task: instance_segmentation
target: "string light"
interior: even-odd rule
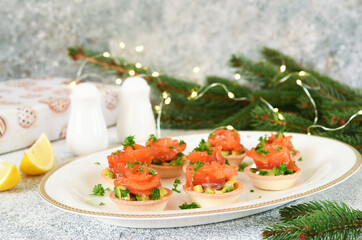
[[[126,47],[125,43],[124,42],[120,42],[119,45],[120,48],[123,49]]]
[[[165,99],[169,97],[169,95],[165,90],[162,94],[163,99]]]
[[[72,80],[69,84],[69,87],[72,91],[74,89],[77,84],[77,82],[73,80],[73,82]]]
[[[300,71],[299,73],[299,77],[300,76],[302,77],[306,75],[306,72],[304,71]]]
[[[135,64],[136,68],[142,68],[142,64],[141,63],[137,63]]]
[[[195,73],[199,72],[200,71],[200,67],[196,66],[195,66],[192,71]]]
[[[144,50],[144,46],[142,45],[138,45],[140,46],[136,46],[135,49],[136,52],[142,52]]]
[[[194,90],[192,90],[191,94],[188,98],[190,101],[190,99],[195,100],[203,96],[206,92],[212,88],[217,87],[217,86],[222,87],[230,99],[232,99],[236,101],[246,101],[249,99],[245,97],[237,98],[235,98],[235,95],[231,92],[228,89],[224,84],[220,83],[213,83],[208,86],[202,91],[199,93],[198,93]]]
[[[129,73],[130,76],[134,76],[135,75],[135,71],[134,70],[130,70]]]
[[[232,92],[229,92],[227,93],[229,98],[233,99],[235,96]]]
[[[153,72],[152,75],[154,77],[158,77],[159,75],[159,73],[157,72]]]
[[[195,91],[192,91],[190,97],[190,98],[194,98],[199,94]]]
[[[225,127],[227,128],[225,129],[229,130],[233,130],[234,129],[233,126],[229,125]]]
[[[285,72],[286,68],[286,66],[285,65],[281,65],[280,68],[280,72],[283,72],[281,73]]]
[[[117,78],[115,82],[118,86],[119,85],[122,83],[122,79],[118,78]]]
[[[160,112],[160,106],[159,105],[155,105],[154,108],[158,115]]]
[[[169,97],[165,99],[165,104],[167,105],[171,103],[171,97]]]
[[[109,57],[111,56],[109,52],[105,52],[104,51],[103,56],[108,58]]]
[[[241,77],[241,75],[239,74],[235,74],[234,77],[235,80],[239,80]]]
[[[278,108],[274,108],[273,111],[277,113],[279,110]]]

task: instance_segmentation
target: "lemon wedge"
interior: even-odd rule
[[[16,166],[5,161],[0,160],[0,191],[4,191],[12,188],[15,186],[20,182],[21,178],[20,174]]]
[[[52,145],[49,140],[46,134],[45,135],[44,131],[34,144],[24,154],[24,156],[20,164],[20,171],[27,174],[32,175],[38,175],[46,172],[53,168],[55,161],[53,149]]]

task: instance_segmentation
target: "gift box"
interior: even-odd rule
[[[31,146],[41,133],[45,132],[50,140],[54,140],[61,139],[66,137],[67,125],[70,113],[71,102],[70,95],[76,84],[73,80],[62,78],[35,78],[27,79],[11,80],[0,83],[0,154],[11,151]],[[116,123],[119,111],[119,98],[117,86],[98,83],[94,83],[100,91],[102,96],[101,101],[102,109],[107,126],[111,126]]]

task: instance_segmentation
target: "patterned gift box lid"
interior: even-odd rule
[[[70,96],[75,85],[75,81],[64,78],[30,78],[28,79],[21,79],[5,81],[0,83],[0,154],[6,152],[30,146],[39,137],[41,132],[45,132],[51,140],[65,138],[71,103]],[[119,103],[118,86],[99,83],[94,83],[100,91],[102,95],[102,108],[105,119],[108,126],[114,125],[117,120],[119,109]]]

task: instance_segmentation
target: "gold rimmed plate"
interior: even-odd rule
[[[188,226],[212,223],[235,219],[262,212],[279,206],[293,200],[319,192],[342,182],[358,170],[361,164],[361,155],[352,147],[346,144],[332,139],[314,136],[308,136],[303,134],[285,133],[293,136],[292,141],[296,149],[301,152],[303,160],[296,162],[303,172],[293,187],[283,191],[266,191],[255,188],[245,173],[239,172],[238,179],[244,183],[245,189],[236,203],[219,207],[181,210],[177,207],[185,202],[191,202],[187,195],[182,191],[182,186],[185,182],[184,175],[179,178],[182,183],[178,188],[182,193],[174,193],[165,210],[161,212],[120,212],[117,207],[109,198],[107,193],[102,197],[90,195],[94,186],[101,183],[104,187],[112,189],[112,185],[101,178],[100,173],[107,165],[107,155],[120,148],[113,148],[77,158],[66,162],[55,168],[45,175],[39,186],[39,192],[42,198],[50,204],[63,210],[96,218],[109,223],[127,227],[148,228],[162,228]],[[258,143],[258,138],[271,132],[249,131],[240,131],[241,142],[246,148],[250,149]],[[174,138],[183,140],[188,144],[185,153],[191,152],[193,148],[197,146],[201,139],[207,139],[208,134],[199,134],[195,135],[182,136]],[[164,187],[172,189],[174,179],[166,179],[161,181]],[[245,158],[244,162],[252,163],[251,159]]]

